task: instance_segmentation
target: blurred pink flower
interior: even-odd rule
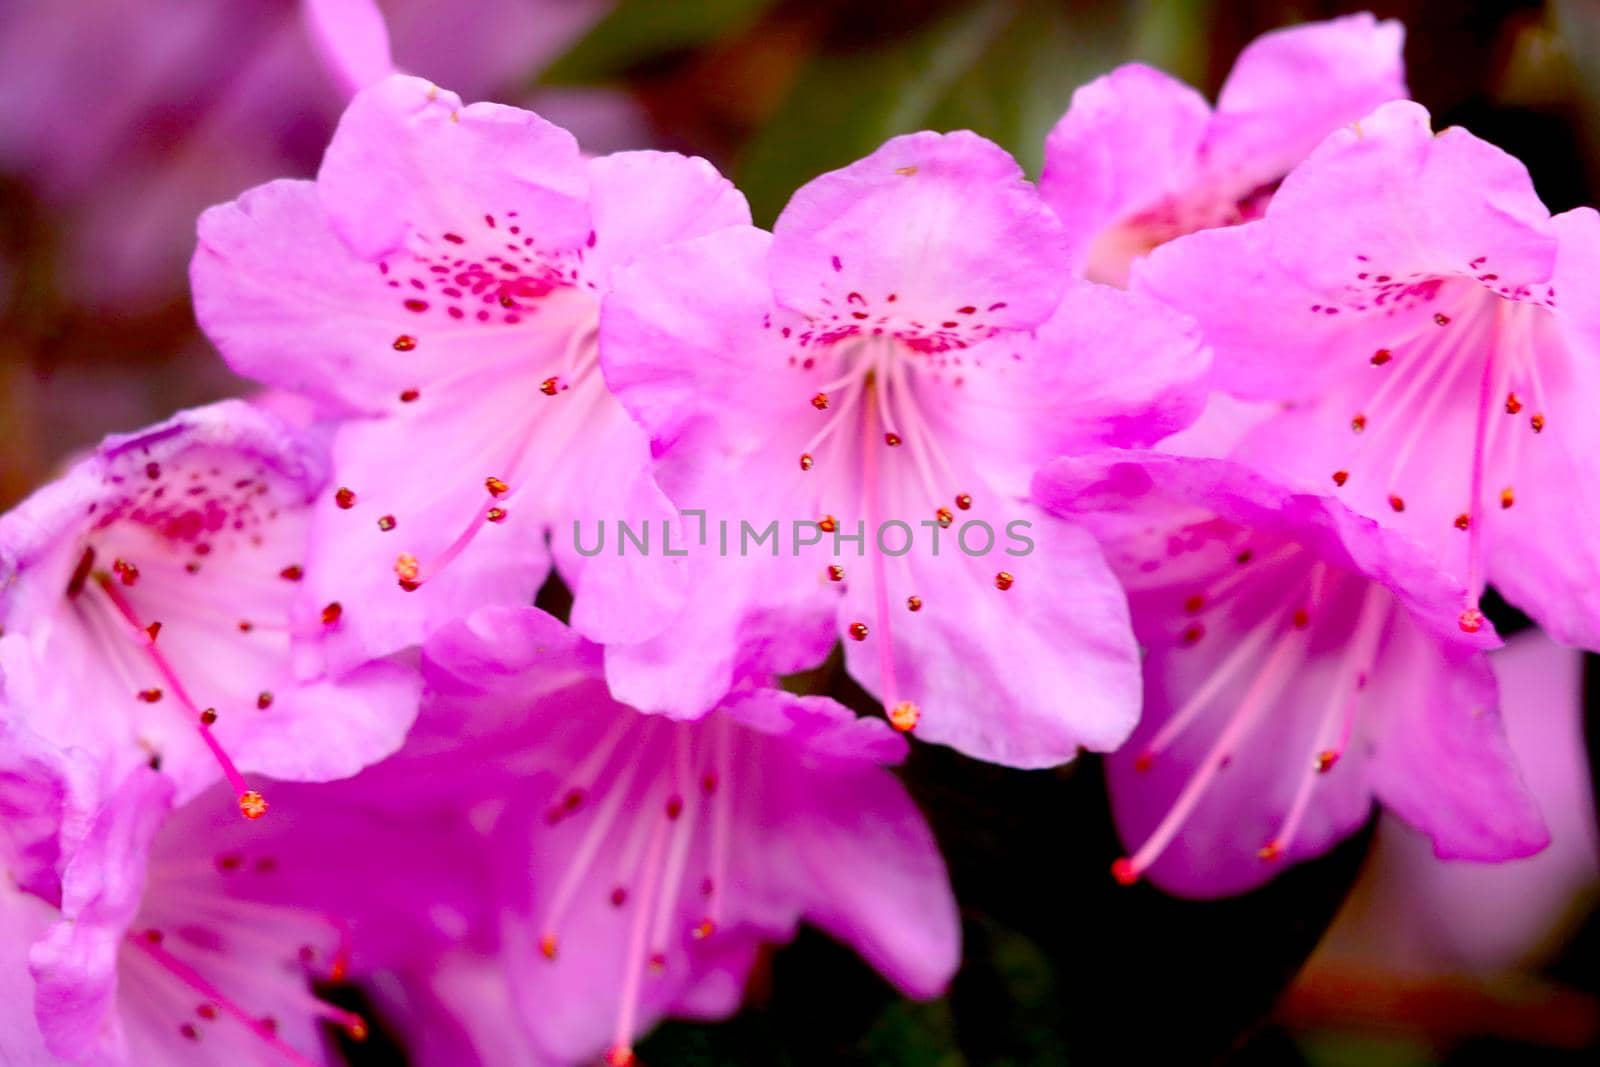
[[[340,603],[307,604],[302,590],[312,501],[326,478],[322,453],[293,428],[241,401],[189,411],[139,433],[109,438],[99,449],[0,519],[0,713],[61,748],[78,747],[103,757],[115,775],[148,762],[173,779],[182,801],[224,776],[251,818],[265,812],[264,799],[242,778],[241,769],[288,779],[326,779],[349,775],[398,748],[415,713],[418,686],[408,670],[384,663],[364,664],[339,679],[295,669],[296,651],[341,624]]]
[[[1060,764],[1084,746],[1107,750],[1124,739],[1138,712],[1137,660],[1121,591],[1086,532],[1027,504],[1028,478],[1044,459],[1103,442],[1147,444],[1192,419],[1204,394],[1208,358],[1184,320],[1129,294],[1071,279],[1067,235],[1003,149],[971,133],[919,133],[892,139],[868,157],[801,187],[769,234],[743,226],[667,249],[625,271],[602,316],[601,363],[618,398],[651,434],[661,486],[678,505],[732,526],[807,523],[833,546],[816,552],[693,554],[692,597],[670,631],[646,643],[608,650],[608,674],[621,699],[687,717],[715,702],[749,660],[780,673],[813,666],[842,635],[850,674],[882,700],[896,725],[981,758],[1022,766]]]
[[[1600,215],[1584,207],[1553,218],[1539,200],[1523,164],[1458,127],[1434,134],[1421,106],[1397,101],[1331,137],[1287,179],[1260,221],[1191,235],[1163,246],[1134,271],[1134,286],[1194,316],[1216,351],[1216,384],[1243,399],[1277,402],[1284,410],[1243,437],[1233,455],[1315,491],[1334,491],[1353,508],[1413,537],[1464,583],[1463,618],[1475,616],[1485,583],[1492,584],[1561,642],[1600,649],[1600,546],[1589,533],[1600,519],[1600,445],[1589,433],[1600,380],[1600,305],[1594,281],[1600,274]]]
[[[202,209],[270,177],[311,173],[352,85],[336,83],[345,70],[324,71],[313,45],[326,46],[326,8],[370,8],[371,1],[311,0],[309,34],[296,0],[245,0],[223,3],[178,0],[44,0],[8,4],[0,15],[0,91],[11,104],[0,115],[0,170],[22,177],[42,205],[65,220],[60,285],[75,302],[128,308],[180,300],[185,262],[193,246],[193,221]],[[472,96],[519,91],[537,69],[605,12],[608,0],[481,0],[466,18],[458,8],[425,0],[383,0],[398,66],[455,86]],[[632,121],[607,115],[599,133],[608,137],[607,126]]]
[[[530,602],[554,561],[575,593],[573,624],[597,640],[637,640],[641,621],[664,620],[664,610],[636,611],[641,603],[681,603],[683,574],[653,558],[581,555],[568,531],[578,518],[668,523],[675,514],[650,477],[648,442],[609,393],[597,366],[598,308],[615,272],[641,251],[750,219],[744,198],[705,161],[669,153],[629,152],[584,160],[570,134],[530,112],[486,103],[463,108],[458,98],[417,79],[395,76],[359,94],[341,124],[316,182],[272,182],[204,215],[193,273],[198,320],[234,368],[273,385],[303,392],[345,418],[333,446],[334,478],[342,488],[318,509],[311,588],[358,586],[360,610],[336,638],[339,663],[351,663],[419,643],[433,630],[485,602]]]
[[[1240,53],[1213,109],[1199,93],[1167,74],[1138,63],[1125,65],[1075,91],[1070,108],[1048,136],[1040,192],[1080,239],[1074,250],[1078,267],[1094,280],[1124,285],[1131,263],[1169,239],[1207,227],[1232,225],[1258,216],[1280,180],[1330,132],[1363,116],[1381,103],[1407,97],[1401,53],[1405,30],[1400,23],[1364,13],[1277,30],[1259,37]]]
[[[1290,863],[1320,854],[1366,821],[1375,799],[1428,836],[1440,857],[1490,861],[1529,855],[1549,840],[1501,730],[1494,681],[1481,650],[1495,643],[1486,623],[1465,635],[1455,622],[1460,590],[1414,545],[1326,497],[1290,493],[1229,462],[1153,454],[1114,453],[1049,463],[1035,481],[1041,502],[1088,524],[1108,544],[1108,555],[1129,590],[1136,630],[1145,651],[1145,714],[1131,741],[1107,760],[1118,830],[1134,851],[1113,869],[1124,883],[1144,876],[1181,896],[1212,897],[1253,889]]]
[[[1509,741],[1550,830],[1551,845],[1536,855],[1497,865],[1464,864],[1438,860],[1425,838],[1398,821],[1385,818],[1361,881],[1319,952],[1331,960],[1360,958],[1388,970],[1493,976],[1536,962],[1600,900],[1600,840],[1584,737],[1583,657],[1534,631],[1514,636],[1490,657],[1502,694],[1501,711]]]
[[[631,1043],[665,1014],[715,1019],[735,1012],[759,946],[789,940],[802,918],[846,941],[908,994],[927,998],[941,993],[958,963],[960,926],[936,843],[905,790],[886,768],[905,753],[905,743],[881,720],[863,719],[827,699],[758,688],[734,693],[704,720],[686,724],[644,715],[611,699],[603,679],[600,649],[533,608],[488,608],[439,632],[425,649],[425,672],[434,697],[426,719],[463,738],[439,750],[440,774],[469,766],[483,794],[501,798],[492,838],[502,910],[500,957],[510,1000],[490,995],[483,1005],[491,1020],[514,1010],[529,1054],[494,1048],[494,1061],[578,1063],[605,1051],[611,1065],[632,1064]],[[417,975],[427,997],[479,999],[474,990],[489,985],[480,964],[457,953],[438,973]],[[513,1028],[477,1021],[471,1027],[501,1036]],[[426,764],[412,763],[407,780],[427,780]]]

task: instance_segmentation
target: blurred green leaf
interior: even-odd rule
[[[646,60],[727,38],[753,23],[776,0],[697,0],[691,3],[666,0],[621,0],[590,32],[544,72],[541,82],[556,85],[584,84],[611,79]]]

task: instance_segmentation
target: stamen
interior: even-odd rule
[[[1366,678],[1372,667],[1388,606],[1385,596],[1375,585],[1369,584],[1363,593],[1356,624],[1342,657],[1321,719],[1312,736],[1313,749],[1316,753],[1313,765],[1301,778],[1282,827],[1269,844],[1275,849],[1271,855],[1261,854],[1262,860],[1274,860],[1281,857],[1293,844],[1306,811],[1315,785],[1321,776],[1332,770],[1347,747],[1353,724],[1355,699],[1362,692]],[[1328,738],[1336,724],[1338,728],[1337,738]]]
[[[1204,795],[1212,779],[1221,768],[1238,742],[1254,724],[1259,715],[1272,704],[1305,654],[1305,641],[1296,635],[1301,632],[1290,629],[1280,635],[1276,646],[1198,770],[1185,784],[1173,806],[1138,850],[1113,872],[1120,882],[1125,878],[1136,879],[1154,863],[1175,837]]]
[[[212,1004],[244,1026],[251,1034],[297,1067],[315,1067],[314,1063],[279,1038],[275,1031],[221,992],[190,966],[166,950],[159,935],[150,930],[145,936],[129,935],[126,941],[147,955],[154,963],[202,996],[208,1004]],[[365,1023],[360,1017],[317,1000],[324,1015],[348,1027],[358,1026],[365,1033]]]
[[[266,813],[267,803],[259,792],[251,789],[213,733],[210,724],[204,721],[199,707],[188,693],[173,667],[156,645],[129,602],[106,574],[96,575],[96,586],[102,591],[114,610],[114,617],[124,626],[124,631],[137,648],[142,648],[183,711],[187,713],[238,799],[240,811],[246,818],[257,819]]]

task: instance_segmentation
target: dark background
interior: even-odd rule
[[[1503,975],[1393,974],[1380,957],[1352,978],[1307,961],[1357,878],[1373,837],[1369,829],[1323,859],[1290,870],[1262,892],[1220,903],[1177,902],[1148,887],[1118,888],[1106,872],[1120,849],[1110,826],[1100,766],[1091,758],[1058,772],[1019,772],[987,766],[923,745],[905,771],[942,841],[963,909],[968,959],[948,997],[930,1004],[906,1004],[848,951],[811,932],[761,963],[745,1014],[721,1026],[666,1025],[639,1050],[654,1064],[1098,1064],[1119,1062],[1342,1065],[1595,1064],[1600,1046],[1600,924],[1591,913],[1555,945],[1529,946],[1533,963]],[[1240,47],[1264,30],[1365,7],[1333,3],[998,0],[979,2],[712,0],[698,4],[624,0],[559,60],[498,98],[521,100],[541,86],[624,89],[654,145],[708,156],[741,184],[766,225],[796,186],[908,129],[969,127],[1000,140],[1036,175],[1043,137],[1078,84],[1132,58],[1161,66],[1214,96]],[[149,277],[139,300],[115,305],[83,300],[60,258],[73,210],[24,167],[0,179],[0,508],[40,483],[74,447],[240,389],[195,333],[181,269]],[[1410,2],[1370,5],[1406,23],[1409,85],[1440,125],[1461,124],[1524,159],[1553,212],[1600,198],[1600,2]],[[804,683],[873,711],[837,669],[824,669]],[[282,174],[310,174],[322,139],[284,151]],[[380,1026],[354,1062],[402,1063]],[[7,106],[51,107],[0,71]],[[1503,609],[1494,613],[1504,633],[1524,624]],[[159,134],[182,141],[182,123]]]

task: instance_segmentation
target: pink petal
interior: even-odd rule
[[[965,344],[1000,329],[1028,329],[1049,317],[1065,287],[1069,266],[1065,235],[1007,152],[970,132],[940,134],[924,132],[891,139],[868,157],[800,187],[776,223],[769,271],[778,302],[818,320],[826,331],[854,330],[882,318],[898,333],[940,347]]]

